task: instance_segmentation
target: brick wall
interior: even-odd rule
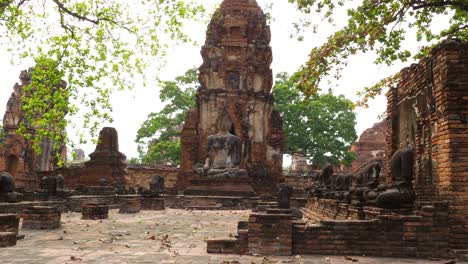
[[[125,182],[126,188],[133,187],[133,188],[142,187],[148,189],[149,187],[149,183],[152,177],[158,175],[165,177],[165,183],[166,189],[170,190],[174,188],[177,182],[178,170],[176,167],[166,166],[153,166],[155,167],[143,166],[129,165],[126,170],[127,170],[127,174],[125,177]],[[73,189],[77,188],[79,178],[83,171],[83,166],[79,164],[70,167],[58,169],[60,170],[56,171],[64,176],[65,183],[65,187],[69,189]]]
[[[446,41],[434,49],[427,58],[401,71],[401,81],[397,87],[388,92],[386,157],[387,161],[387,180],[390,179],[389,161],[392,155],[402,143],[409,142],[415,149],[416,154],[415,171],[415,190],[420,201],[436,199],[449,201],[450,244],[452,248],[468,248],[468,242],[468,117],[468,42]]]
[[[141,187],[149,189],[149,183],[152,177],[158,175],[163,176],[165,180],[165,185],[166,189],[171,190],[169,189],[174,189],[176,184],[179,171],[176,167],[170,166],[153,166],[155,167],[136,166],[131,165],[127,168],[126,185],[128,187],[135,187],[133,188]]]
[[[421,206],[416,215],[384,214],[370,220],[322,220],[306,227],[293,229],[293,254],[347,255],[361,255],[391,257],[414,257],[423,258],[447,256],[449,247],[448,209],[447,204],[441,203]]]

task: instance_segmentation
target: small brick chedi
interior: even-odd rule
[[[107,180],[107,183],[115,187],[124,188],[125,184],[126,167],[127,167],[125,155],[119,151],[118,138],[118,134],[115,128],[105,127],[100,132],[99,141],[94,152],[89,155],[92,160],[85,162],[85,167],[84,167],[78,180],[78,185],[91,186],[100,186],[103,179]]]
[[[198,177],[197,168],[203,167],[214,148],[209,139],[220,132],[219,117],[227,114],[231,124],[227,129],[233,144],[229,148],[239,154],[239,159],[230,167],[236,167],[236,170],[224,174],[230,178],[247,178],[252,181],[251,185],[257,193],[267,192],[272,193],[282,176],[282,160],[284,140],[281,117],[273,108],[274,99],[271,93],[272,85],[272,72],[270,68],[272,57],[270,42],[270,30],[266,23],[266,17],[255,0],[224,0],[214,15],[208,27],[206,43],[202,48],[203,63],[199,69],[199,78],[201,86],[197,94],[197,107],[189,111],[182,132],[182,161],[178,184],[180,189],[198,184],[193,179],[204,179],[203,175]],[[217,177],[219,181],[224,183],[216,186],[227,186],[230,181]],[[223,175],[212,170],[208,175]],[[214,181],[204,183],[215,186]],[[233,187],[241,185],[237,182]]]

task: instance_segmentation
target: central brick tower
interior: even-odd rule
[[[271,93],[273,81],[272,71],[270,67],[272,60],[272,51],[269,44],[271,36],[270,29],[266,22],[266,16],[255,0],[225,0],[214,14],[208,27],[206,41],[201,51],[203,62],[199,69],[199,79],[201,86],[197,94],[197,107],[189,111],[182,132],[182,161],[178,184],[180,188],[184,189],[192,184],[197,177],[196,168],[204,163],[206,157],[207,141],[208,136],[216,133],[216,121],[219,114],[226,108],[233,122],[231,133],[241,138],[243,146],[241,168],[248,171],[252,186],[258,194],[271,193],[278,182],[282,181],[282,162],[284,139],[281,117],[273,108],[274,99]]]

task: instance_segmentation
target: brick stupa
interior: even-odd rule
[[[284,135],[280,114],[273,109],[274,98],[271,92],[273,80],[271,66],[272,58],[272,51],[269,44],[271,36],[270,29],[266,22],[266,16],[255,0],[225,0],[215,13],[208,27],[206,42],[201,51],[203,63],[199,69],[199,79],[201,87],[197,94],[197,107],[189,111],[182,132],[182,163],[178,182],[179,188],[191,190],[202,181],[196,172],[196,168],[205,162],[207,154],[207,137],[216,133],[216,122],[219,115],[224,109],[228,111],[233,124],[230,132],[240,138],[242,142],[242,154],[240,168],[248,171],[250,184],[255,190],[257,194],[271,193],[278,182],[282,181],[282,161],[284,141]],[[216,184],[211,183],[208,185],[219,186],[229,190],[230,183],[221,181]],[[199,195],[209,195],[210,192],[198,191]],[[231,183],[236,187],[240,183]]]
[[[106,127],[100,131],[99,140],[95,151],[89,155],[90,159],[89,161],[85,162],[83,170],[79,178],[78,184],[85,186],[100,186],[100,180],[105,179],[107,183],[113,186],[121,188],[125,186],[126,167],[127,167],[125,155],[119,151],[118,136],[116,128]]]

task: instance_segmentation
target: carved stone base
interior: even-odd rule
[[[17,241],[17,235],[13,232],[0,232],[0,248],[4,247],[8,247],[15,246]]]
[[[23,220],[22,229],[37,229],[41,230],[46,229],[58,229],[61,225],[61,212],[57,208],[46,206],[34,206],[24,211],[22,216]]]
[[[121,203],[119,213],[124,214],[135,214],[140,212],[141,210],[141,198],[139,197],[131,197],[133,198],[128,198],[123,200]]]
[[[82,208],[82,219],[87,220],[92,220],[107,219],[109,216],[109,206],[101,204],[84,204]]]
[[[251,185],[252,181],[248,178],[230,179],[217,179],[201,178],[199,179],[191,180],[191,184],[188,186],[184,192],[185,195],[213,196],[225,196],[248,197],[252,197],[257,195]]]

